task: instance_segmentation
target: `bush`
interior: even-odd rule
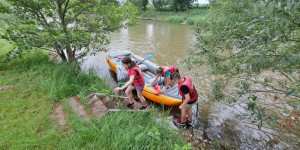
[[[167,19],[169,21],[167,22],[174,23],[182,23],[184,20],[185,19],[181,16],[172,16]]]
[[[194,17],[189,17],[187,20],[187,24],[191,25],[202,26],[206,26],[207,24],[207,22],[206,17],[202,16],[196,16]]]

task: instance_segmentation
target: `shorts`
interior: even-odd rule
[[[133,83],[132,86],[134,86],[136,89],[137,93],[139,93],[143,92],[144,86],[144,85],[140,87],[136,87]]]
[[[196,101],[190,104],[186,104],[186,107],[191,107],[195,104],[196,104],[198,100],[196,100]]]

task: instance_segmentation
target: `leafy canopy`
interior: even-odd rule
[[[128,3],[119,7],[115,0],[17,0],[6,0],[10,5],[11,14],[19,19],[13,23],[9,21],[10,25],[6,30],[6,32],[3,38],[13,42],[16,48],[10,54],[10,56],[16,56],[20,55],[25,51],[31,50],[33,48],[40,48],[56,52],[58,53],[62,60],[66,60],[73,61],[89,53],[94,53],[99,51],[106,50],[106,46],[109,42],[107,35],[110,32],[115,31],[121,28],[132,24],[137,10]]]
[[[263,93],[272,93],[274,97],[274,101],[278,99],[278,95],[292,96],[288,98],[282,98],[285,100],[292,99],[289,103],[295,109],[300,110],[300,80],[299,76],[300,66],[300,2],[293,0],[245,0],[241,1],[231,0],[211,0],[211,7],[208,18],[209,27],[204,30],[201,28],[197,28],[197,41],[196,50],[191,50],[187,62],[193,65],[205,65],[210,67],[209,73],[218,76],[223,80],[214,82],[213,87],[213,91],[214,99],[220,100],[225,98],[236,100],[244,95],[248,96],[249,109],[258,114],[265,114],[265,110],[261,108],[257,102],[260,99],[265,99],[262,97],[257,97]],[[232,83],[236,87],[235,93],[227,94],[231,96],[225,96],[224,90],[227,86],[232,87]],[[263,119],[261,115],[257,115],[259,120]]]

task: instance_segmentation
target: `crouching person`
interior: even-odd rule
[[[128,70],[129,80],[124,86],[115,88],[115,92],[126,89],[125,93],[128,98],[130,102],[127,106],[130,107],[134,105],[134,101],[132,93],[133,90],[136,89],[137,93],[138,96],[141,101],[142,105],[141,110],[147,108],[146,100],[145,99],[142,95],[142,94],[145,84],[144,78],[141,71],[138,66],[134,61],[132,61],[130,57],[126,56],[122,59],[122,65]]]
[[[178,82],[178,88],[179,92],[182,97],[183,101],[179,108],[181,111],[181,118],[179,119],[174,119],[174,123],[180,126],[185,126],[183,125],[187,124],[191,125],[192,121],[192,109],[191,107],[197,102],[198,98],[198,94],[193,83],[190,77],[186,76],[181,77],[179,73],[178,72],[174,72],[171,76],[171,80],[176,82],[177,84]],[[188,116],[187,120],[185,120],[186,118],[186,114],[187,112]]]

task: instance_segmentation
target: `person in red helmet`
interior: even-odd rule
[[[192,81],[190,77],[186,76],[181,77],[179,73],[178,72],[174,72],[171,76],[171,80],[177,83],[178,83],[178,88],[179,92],[182,97],[183,101],[179,108],[181,111],[181,118],[179,119],[173,119],[174,123],[180,126],[184,126],[185,124],[186,123],[191,125],[192,117],[192,109],[191,107],[197,102],[198,98],[198,94]],[[188,115],[188,117],[186,121],[185,122],[186,112]]]
[[[171,82],[170,75],[175,72],[179,72],[177,68],[176,70],[176,67],[172,65],[168,65],[168,66],[159,67],[156,71],[157,74],[155,78],[148,86],[152,86],[154,82],[156,82],[157,81],[159,77],[165,77],[164,82],[165,88],[160,92],[164,93],[167,90],[169,86],[173,86],[173,82]]]
[[[142,105],[141,110],[147,108],[146,100],[145,99],[142,94],[144,87],[145,83],[144,78],[140,69],[137,64],[133,61],[132,61],[130,57],[126,56],[122,59],[122,65],[126,68],[128,69],[129,80],[124,86],[115,88],[115,90],[113,91],[117,92],[126,88],[125,93],[127,96],[130,102],[127,106],[130,107],[134,105],[134,101],[132,93],[132,90],[136,89],[137,93],[138,96],[141,101]]]

